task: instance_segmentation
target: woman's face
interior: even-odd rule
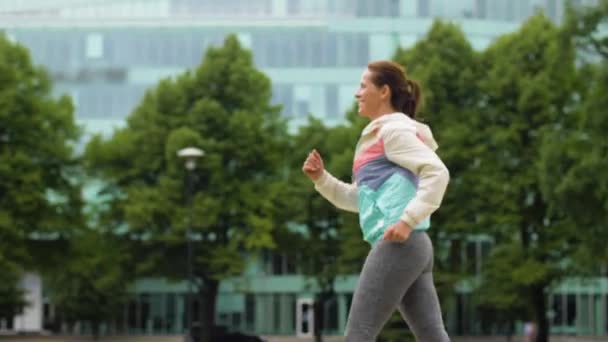
[[[361,116],[372,118],[376,116],[381,108],[383,103],[387,101],[387,93],[389,96],[388,86],[378,87],[372,82],[372,72],[368,69],[366,69],[361,76],[360,86],[355,95],[358,101],[358,111]]]

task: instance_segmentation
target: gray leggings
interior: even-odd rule
[[[433,248],[429,236],[423,231],[414,231],[406,242],[379,241],[368,254],[354,294],[346,330],[346,342],[360,342],[375,341],[379,333],[394,311],[397,308],[419,342],[449,342],[449,338],[445,329],[441,314],[440,306],[433,280],[432,270],[433,266]]]

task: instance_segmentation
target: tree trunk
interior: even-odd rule
[[[333,278],[324,286],[320,286],[325,290],[323,290],[317,294],[315,299],[314,306],[314,330],[315,342],[323,342],[323,332],[325,328],[324,323],[325,322],[324,311],[325,303],[326,303],[335,296],[335,291],[333,287],[334,280]]]
[[[546,312],[547,310],[546,304],[545,287],[544,285],[539,285],[533,288],[533,292],[534,309],[537,326],[536,331],[537,333],[536,342],[549,342],[549,323]]]
[[[314,319],[314,338],[315,342],[323,342],[322,332],[323,328],[323,309],[325,301],[324,295],[325,294],[321,293],[316,296],[317,297],[313,305]]]
[[[219,282],[211,279],[206,279],[202,288],[198,290],[199,302],[199,318],[200,336],[199,340],[194,342],[213,342],[217,339],[215,325],[215,310],[216,302],[219,286]]]
[[[92,336],[93,340],[97,341],[99,339],[100,333],[100,322],[98,321],[93,321],[91,322],[92,330]]]

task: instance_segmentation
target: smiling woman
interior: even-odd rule
[[[377,61],[368,64],[368,68],[362,74],[360,88],[354,96],[358,99],[359,107],[359,113],[364,116],[368,117],[372,120],[381,113],[387,110],[396,110],[400,111],[413,119],[422,101],[422,96],[420,88],[417,82],[406,77],[404,68],[398,64],[388,61]],[[390,99],[389,103],[392,108],[378,108],[383,102],[378,102],[382,97],[377,94],[385,92],[390,89]],[[364,103],[370,100],[373,102],[366,104]]]
[[[356,148],[353,166],[353,184],[345,184],[325,170],[322,156],[315,149],[309,154],[303,165],[303,172],[313,181],[318,192],[339,208],[358,213],[363,237],[372,247],[365,261],[353,299],[346,330],[346,341],[374,341],[396,306],[418,340],[438,342],[450,341],[443,323],[439,302],[433,281],[433,246],[426,231],[430,226],[430,215],[440,206],[449,178],[449,171],[435,153],[437,146],[429,127],[416,121],[415,115],[422,98],[419,85],[406,77],[403,67],[391,61],[377,61],[368,64],[361,77],[360,86],[355,95],[359,106],[359,114],[371,120],[362,133]]]

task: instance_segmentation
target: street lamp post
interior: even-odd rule
[[[187,264],[188,288],[186,309],[187,327],[187,333],[185,337],[185,342],[192,342],[193,338],[192,323],[193,323],[192,304],[193,266],[193,249],[191,237],[192,217],[192,206],[193,178],[193,174],[196,167],[197,159],[205,155],[203,150],[193,147],[188,147],[178,151],[177,156],[185,160],[185,167],[187,172],[186,197],[188,208],[188,217],[186,238],[187,246]]]

